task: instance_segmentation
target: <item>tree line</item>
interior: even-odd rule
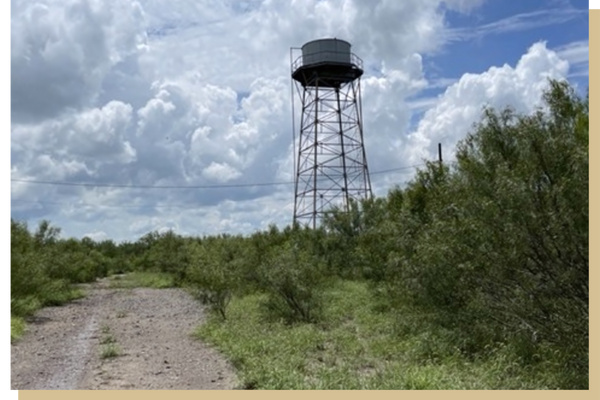
[[[351,204],[349,213],[333,207],[326,215],[320,228],[314,230],[299,226],[273,227],[244,236],[227,234],[202,237],[184,237],[172,232],[150,232],[134,242],[94,241],[90,239],[61,239],[60,229],[43,220],[32,233],[25,223],[11,220],[11,314],[26,317],[42,306],[60,304],[73,298],[73,284],[89,282],[114,274],[140,271],[170,274],[175,286],[184,287],[225,320],[230,298],[258,292],[267,294],[263,305],[265,318],[297,323],[318,323],[324,301],[323,288],[340,279],[365,281],[378,299],[379,310],[400,316],[409,309],[439,328],[440,337],[467,358],[486,357],[500,347],[510,347],[523,365],[532,365],[547,356],[561,365],[561,388],[588,388],[589,355],[589,144],[589,97],[581,97],[566,82],[549,81],[542,108],[527,116],[508,108],[502,110],[486,109],[479,121],[457,147],[455,163],[428,162],[405,187],[394,187],[387,195]]]

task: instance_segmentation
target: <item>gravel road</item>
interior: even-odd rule
[[[225,359],[212,348],[191,336],[194,329],[203,322],[205,316],[203,307],[181,289],[111,289],[106,279],[86,286],[87,297],[62,306],[42,309],[29,321],[27,331],[23,338],[12,346],[11,361],[11,388],[15,390],[42,389],[134,389],[138,390],[155,389],[175,390],[190,389],[202,390],[233,389],[237,384],[234,372]],[[110,349],[116,349],[119,354],[113,357],[105,357]]]

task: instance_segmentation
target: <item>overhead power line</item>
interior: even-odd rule
[[[370,175],[381,174],[392,172],[396,172],[398,171],[416,168],[420,166],[426,165],[424,164],[426,163],[422,163],[420,164],[395,168],[383,170],[372,172],[370,172]]]
[[[51,185],[68,186],[99,187],[131,188],[150,189],[208,189],[243,187],[266,186],[293,184],[295,182],[273,182],[255,183],[235,184],[213,185],[179,186],[174,185],[168,186],[134,185],[108,184],[79,183],[73,182],[62,182],[31,180],[11,179],[11,181],[16,182]],[[101,209],[168,209],[172,208],[185,209],[197,209],[197,206],[182,204],[175,204],[151,205],[147,204],[141,205],[120,205],[116,206],[112,205],[84,203],[76,202],[58,202],[14,199],[15,204],[35,204],[45,206],[60,206],[64,207],[69,206],[98,208]],[[383,174],[416,168],[425,165],[425,163],[415,165],[400,167],[372,172],[369,174]]]
[[[98,204],[74,202],[55,202],[47,201],[25,200],[18,200],[11,200],[18,205],[27,204],[32,204],[44,206],[76,207],[80,208],[85,207],[101,209],[132,209],[136,210],[147,209],[168,209],[172,208],[183,209],[197,209],[198,206],[180,204],[150,205],[112,205]]]
[[[228,188],[253,187],[262,186],[267,186],[286,185],[294,182],[278,182],[256,183],[225,184],[211,185],[132,185],[108,183],[97,183],[75,182],[45,181],[39,180],[11,179],[11,182],[38,184],[61,186],[92,187],[123,188],[150,189],[205,189]]]
[[[120,188],[127,189],[210,189],[231,188],[260,187],[286,185],[293,185],[294,181],[282,182],[243,183],[231,184],[197,185],[143,185],[107,183],[72,182],[19,179],[11,179],[11,182],[46,185],[61,186],[86,187]],[[421,164],[378,171],[370,172],[371,175],[388,173],[415,168],[426,164]]]

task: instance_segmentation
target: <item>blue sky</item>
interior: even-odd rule
[[[432,81],[458,80],[465,73],[480,73],[487,70],[492,66],[500,66],[504,64],[515,65],[529,46],[537,41],[545,41],[549,48],[559,49],[581,41],[586,45],[589,38],[588,2],[581,0],[531,0],[506,2],[498,1],[487,1],[471,13],[466,14],[450,10],[446,14],[446,22],[449,27],[463,31],[475,32],[483,26],[495,24],[504,20],[506,32],[491,31],[486,34],[464,40],[457,40],[450,43],[439,52],[424,57],[425,74]],[[585,95],[589,83],[588,74],[579,75],[574,73],[588,68],[587,62],[571,66],[569,81],[576,86],[580,94]],[[445,87],[432,86],[420,92],[419,96],[436,96],[444,92]],[[417,124],[423,113],[418,111],[411,117],[411,125]],[[517,20],[523,23],[517,26]]]
[[[487,1],[472,13],[466,14],[450,11],[446,13],[447,24],[451,27],[473,32],[482,26],[504,20],[508,21],[521,16],[523,21],[521,28],[506,32],[493,32],[467,40],[459,40],[448,45],[439,53],[425,58],[425,65],[430,67],[429,75],[433,78],[440,76],[457,79],[465,73],[481,73],[493,65],[498,66],[507,63],[514,66],[529,46],[538,41],[546,41],[548,48],[557,48],[589,38],[588,2],[581,0],[550,1],[546,0],[530,0],[526,1]],[[588,77],[574,77],[574,81],[583,86],[587,86]],[[437,88],[431,90],[438,93],[442,90]]]
[[[273,223],[283,226],[291,221],[293,206],[292,185],[214,188],[219,185],[240,185],[259,182],[290,182],[293,176],[289,60],[289,48],[322,37],[345,38],[369,67],[362,78],[365,145],[371,172],[419,164],[436,157],[437,143],[444,143],[444,158],[451,161],[455,144],[465,136],[485,104],[497,107],[511,105],[521,112],[531,112],[538,104],[547,78],[567,79],[585,93],[589,81],[587,0],[525,1],[483,0],[311,0],[297,1],[171,0],[25,0],[11,2],[11,215],[34,226],[44,218],[61,227],[65,236],[134,240],[149,231],[171,229],[183,234],[249,233]],[[384,195],[391,186],[409,181],[415,170],[409,169],[371,176],[375,194]],[[151,189],[147,186],[174,186],[178,189]]]

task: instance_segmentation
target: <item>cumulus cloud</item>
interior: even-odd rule
[[[222,182],[226,182],[241,176],[241,173],[234,168],[233,168],[226,163],[218,163],[212,162],[208,167],[203,170],[202,174],[208,179],[213,181]]]
[[[87,175],[94,175],[100,166],[113,163],[126,164],[133,162],[136,158],[136,151],[126,139],[132,116],[132,110],[130,106],[117,101],[113,101],[100,108],[96,108],[41,123],[37,125],[13,125],[11,147],[13,158],[13,164],[18,177],[35,177],[54,180],[70,179],[75,172],[82,171]]]
[[[16,181],[11,186],[13,216],[34,221],[45,217],[62,227],[65,235],[105,235],[118,240],[135,238],[151,230],[173,229],[181,233],[251,232],[272,223],[289,224],[293,210],[293,154],[290,94],[290,48],[322,36],[348,39],[366,65],[362,85],[365,144],[371,172],[410,165],[433,156],[438,141],[449,151],[478,117],[483,104],[501,106],[508,102],[527,112],[538,100],[547,77],[565,77],[569,64],[563,59],[582,60],[582,47],[565,47],[557,54],[541,43],[533,45],[516,65],[495,66],[481,74],[466,74],[457,80],[426,81],[423,56],[435,54],[451,40],[446,19],[447,9],[466,14],[480,5],[483,0],[375,0],[238,1],[197,0],[28,0],[14,3],[11,17],[12,71],[11,177],[18,180],[26,180],[94,183],[100,186],[39,185]],[[376,193],[383,194],[393,184],[410,178],[412,170],[371,176]],[[419,97],[423,90],[448,87],[438,98]],[[416,126],[411,122],[415,111],[428,110]],[[278,184],[247,187],[243,184],[269,182]],[[217,184],[228,184],[227,188],[206,188]]]
[[[92,104],[99,93],[104,77],[111,67],[136,50],[146,40],[142,25],[143,13],[138,3],[122,1],[58,0],[35,1],[30,0],[13,3],[11,23],[11,111],[13,121],[36,122],[57,116],[68,110],[79,110]]]
[[[417,163],[422,159],[433,159],[437,151],[437,144],[442,142],[447,161],[452,159],[456,143],[470,131],[473,123],[480,119],[484,107],[488,106],[499,109],[509,106],[522,113],[529,113],[535,110],[540,104],[542,94],[547,85],[549,79],[566,79],[570,63],[559,58],[555,51],[549,50],[543,41],[531,46],[514,67],[506,64],[500,67],[495,66],[480,74],[464,74],[459,81],[450,86],[439,98],[436,105],[427,111],[419,123],[417,129],[404,140],[398,140],[394,145],[399,149],[407,148],[411,150],[406,153],[409,163]]]

